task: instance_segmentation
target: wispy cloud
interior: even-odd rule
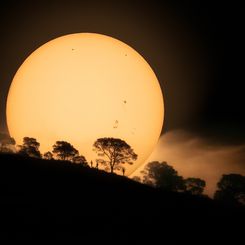
[[[147,163],[154,160],[161,161],[165,161],[170,165],[171,165],[177,170],[179,174],[185,177],[198,177],[204,179],[207,185],[205,191],[209,196],[213,196],[216,188],[216,185],[222,175],[228,173],[236,173],[245,174],[245,145],[235,146],[220,145],[214,144],[204,139],[181,130],[175,130],[162,135],[157,146],[154,151],[146,162]],[[138,169],[133,175],[139,174],[140,169]]]

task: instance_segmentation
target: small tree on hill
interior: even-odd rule
[[[71,159],[79,154],[78,150],[75,149],[70,143],[63,141],[56,141],[56,142],[53,146],[53,151],[52,151],[58,159],[63,160],[73,160]]]
[[[183,177],[178,175],[177,171],[171,166],[164,162],[162,162],[154,161],[147,164],[144,169],[144,170],[140,172],[143,174],[143,183],[150,185],[170,191],[183,191],[185,190],[185,186]]]
[[[44,159],[51,160],[53,159],[53,155],[49,150],[47,153],[46,151],[43,155]]]
[[[24,155],[31,156],[29,157],[41,158],[41,154],[39,150],[40,144],[35,138],[25,137],[23,139],[23,144],[18,146],[19,148],[19,149],[18,153]]]
[[[114,170],[118,170],[122,169],[122,164],[128,163],[129,164],[133,164],[133,163],[137,158],[137,154],[135,154],[133,148],[124,141],[120,139],[116,138],[100,138],[98,139],[97,139],[93,146],[95,150],[99,157],[100,156],[104,158],[102,159],[97,159],[97,163],[98,162],[106,167],[106,170],[109,170],[113,174]]]

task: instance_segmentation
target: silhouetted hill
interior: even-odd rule
[[[202,197],[197,197],[185,194],[164,192],[141,184],[124,177],[93,169],[83,167],[62,161],[51,161],[39,159],[27,158],[17,155],[0,154],[0,161],[0,241],[4,239],[15,239],[19,241],[26,241],[32,239],[39,240],[74,241],[97,240],[102,243],[110,240],[123,241],[171,241],[169,244],[181,243],[198,244],[205,241],[210,243],[230,240],[233,244],[242,238],[242,228],[241,221],[244,221],[244,210],[219,204],[208,198]]]

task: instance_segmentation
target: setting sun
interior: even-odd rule
[[[164,112],[162,92],[157,78],[150,66],[141,55],[123,42],[104,35],[88,33],[79,33],[60,37],[45,44],[32,53],[24,62],[16,73],[10,88],[7,101],[7,124],[11,136],[15,138],[19,145],[22,141],[23,137],[28,136],[36,138],[40,143],[42,152],[51,150],[56,140],[65,140],[72,144],[90,161],[96,158],[92,148],[93,143],[100,137],[110,137],[121,138],[131,145],[138,155],[138,160],[125,171],[128,176],[143,163],[151,153],[157,142],[162,129]]]

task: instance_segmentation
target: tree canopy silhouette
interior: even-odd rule
[[[223,175],[219,182],[217,184],[218,189],[214,195],[214,199],[228,203],[238,205],[245,205],[245,176],[243,176],[239,174],[226,174],[224,175]]]
[[[105,157],[102,159],[97,159],[97,163],[98,162],[106,167],[106,170],[110,170],[111,174],[112,173],[116,170],[120,170],[122,168],[122,164],[128,163],[129,164],[133,164],[133,161],[137,160],[137,155],[131,147],[131,146],[126,143],[125,141],[118,138],[100,138],[98,139],[97,139],[93,146],[98,156]]]
[[[0,152],[2,152],[9,153],[14,151],[14,146],[16,143],[14,139],[15,138],[10,137],[9,135],[4,133],[0,133]]]
[[[53,146],[53,151],[52,151],[56,156],[58,159],[63,160],[73,160],[71,159],[79,154],[78,150],[74,148],[71,144],[65,141],[56,141],[56,142]]]
[[[40,144],[35,138],[25,137],[23,139],[23,144],[18,146],[19,148],[19,154],[26,155],[32,157],[41,158],[41,154],[39,150]]]
[[[195,178],[191,177],[193,178],[188,178],[184,180],[186,188],[186,191],[189,192],[194,195],[201,195],[203,192],[206,185],[206,182],[203,180],[199,178]]]
[[[171,166],[164,162],[162,162],[154,161],[147,164],[144,169],[144,170],[140,172],[143,174],[143,183],[147,184],[170,191],[184,191],[185,189],[185,185],[183,177],[178,175],[177,171]]]
[[[53,159],[53,155],[49,150],[47,153],[46,151],[43,155],[44,159],[51,160]]]

